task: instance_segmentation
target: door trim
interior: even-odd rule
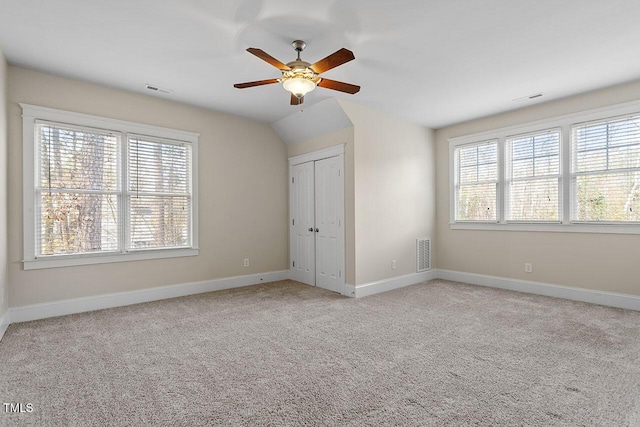
[[[332,157],[339,157],[339,163],[341,171],[341,183],[338,196],[339,203],[338,210],[340,214],[341,231],[338,235],[338,257],[340,276],[340,280],[338,284],[339,292],[344,295],[345,293],[346,274],[345,267],[345,214],[344,191],[345,176],[344,165],[344,150],[345,144],[342,144],[304,154],[288,158],[289,166],[289,269],[292,276],[293,274],[293,252],[294,242],[293,217],[294,209],[293,198],[294,194],[292,190],[293,166],[303,163],[321,160]]]
[[[321,160],[326,158],[339,156],[344,154],[344,144],[334,146],[330,147],[316,151],[295,156],[288,158],[289,166],[290,168],[294,165],[311,161]]]

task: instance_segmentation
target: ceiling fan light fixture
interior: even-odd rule
[[[284,89],[288,91],[298,98],[304,97],[308,93],[312,91],[316,88],[316,84],[313,80],[303,77],[291,77],[283,81],[283,85]]]
[[[350,50],[343,48],[312,64],[302,60],[300,54],[307,44],[300,40],[295,40],[292,44],[297,53],[297,59],[285,64],[258,48],[247,48],[247,51],[278,69],[282,72],[282,77],[277,79],[269,79],[233,84],[236,88],[240,89],[277,83],[281,83],[284,89],[291,93],[290,105],[299,105],[303,103],[305,95],[314,90],[317,86],[350,94],[355,94],[360,90],[360,86],[350,84],[324,78],[319,75],[356,58]]]

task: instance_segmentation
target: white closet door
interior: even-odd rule
[[[294,234],[294,249],[293,259],[296,261],[293,267],[293,279],[310,285],[315,285],[315,211],[314,188],[314,162],[308,162],[293,166],[293,173],[294,185],[292,185],[293,192],[294,222],[293,228]]]
[[[342,253],[339,247],[338,233],[342,233],[341,214],[342,204],[339,198],[342,197],[341,185],[342,185],[340,160],[336,157],[315,161],[315,253],[316,262],[315,285],[336,292],[341,292],[340,286],[342,282],[339,258]]]

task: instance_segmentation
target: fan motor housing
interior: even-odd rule
[[[287,63],[286,65],[293,70],[300,69],[311,69],[309,68],[311,64],[305,61],[297,60]]]

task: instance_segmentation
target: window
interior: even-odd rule
[[[25,269],[155,258],[197,255],[197,186],[195,170],[197,151],[197,134],[27,105],[23,105],[24,160]]]
[[[457,169],[456,178],[456,220],[461,221],[496,221],[498,172],[497,167],[497,140],[482,143],[466,145],[458,148],[455,152]]]
[[[37,178],[35,188],[36,227],[37,231],[36,253],[38,257],[53,255],[113,252],[118,250],[119,204],[118,196],[120,184],[118,165],[120,139],[118,135],[105,131],[40,121],[36,121]]]
[[[574,196],[574,220],[589,222],[640,222],[640,116],[572,126],[572,150],[573,154],[572,171],[572,179]]]
[[[138,135],[128,137],[128,184],[127,201],[129,218],[128,248],[133,249],[184,247],[190,246],[191,174],[191,146],[180,142],[166,141]]]
[[[508,183],[507,187],[508,195],[508,221],[524,221],[529,222],[546,221],[555,222],[559,221],[560,143],[560,132],[556,130],[533,134],[528,134],[507,138],[506,143],[507,149],[506,160],[508,164]]]
[[[640,234],[640,101],[623,104],[492,131],[450,139],[451,228],[457,229],[530,230]]]

